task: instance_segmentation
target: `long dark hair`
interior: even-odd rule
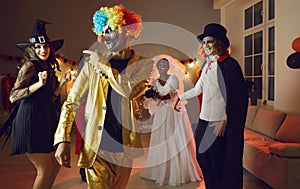
[[[213,42],[214,49],[214,53],[212,54],[216,54],[220,56],[226,54],[228,54],[228,49],[224,43],[222,43],[224,42],[216,38],[214,38],[214,44]]]

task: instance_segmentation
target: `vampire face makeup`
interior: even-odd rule
[[[214,50],[214,43],[215,41],[213,37],[207,36],[209,37],[204,37],[202,41],[203,47],[204,53],[205,51],[206,56],[209,56],[213,54]]]

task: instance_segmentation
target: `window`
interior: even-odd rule
[[[275,18],[275,13],[274,0],[258,0],[249,6],[244,10],[244,71],[245,77],[248,82],[253,84],[250,95],[260,100],[266,100],[271,103],[275,100],[274,95],[275,67],[275,26],[274,22]]]

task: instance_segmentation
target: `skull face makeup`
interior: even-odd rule
[[[207,36],[209,37],[204,37],[202,41],[203,47],[203,49],[207,57],[208,56],[213,55],[213,53],[215,49],[214,47],[215,41],[213,37]]]
[[[162,59],[158,61],[157,65],[157,69],[160,75],[167,75],[167,73],[169,69],[169,63],[167,59]]]
[[[103,27],[102,34],[103,41],[109,51],[113,52],[117,52],[125,48],[126,46],[126,41],[125,36],[123,33],[125,32],[119,33],[119,30],[117,29],[113,31],[109,25],[105,25],[107,26]]]

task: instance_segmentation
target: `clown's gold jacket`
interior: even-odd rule
[[[117,92],[123,97],[121,102],[122,118],[122,131],[123,143],[125,155],[129,158],[135,158],[143,155],[143,150],[141,145],[140,136],[137,130],[136,124],[132,114],[132,106],[128,97],[132,95],[131,87],[140,85],[134,89],[143,90],[145,86],[143,81],[149,78],[153,67],[153,61],[144,59],[140,56],[135,54],[129,61],[125,74],[120,74],[116,71],[111,69],[109,63],[101,64],[102,66],[96,68],[96,66],[87,62],[85,62],[83,67],[74,84],[67,98],[62,107],[59,123],[54,138],[54,146],[62,142],[71,142],[71,131],[75,115],[80,105],[85,104],[84,122],[82,135],[83,139],[83,144],[80,155],[78,166],[87,168],[92,166],[95,160],[101,140],[106,109],[106,98],[109,84]]]

